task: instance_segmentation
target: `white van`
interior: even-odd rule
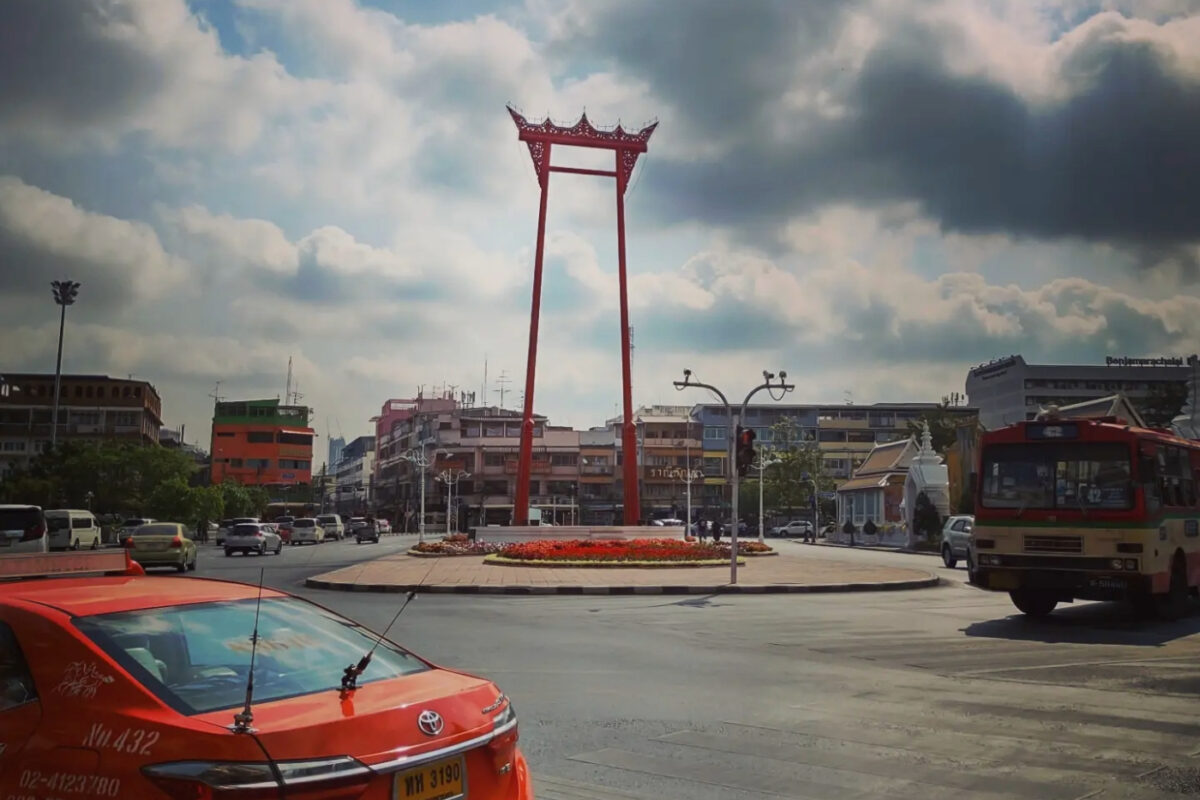
[[[346,537],[346,530],[343,522],[339,516],[335,514],[328,514],[316,516],[317,523],[325,530],[325,537],[340,540]]]
[[[100,525],[90,511],[71,509],[49,509],[44,512],[48,530],[48,546],[50,550],[78,550],[82,548],[97,549],[103,546]]]

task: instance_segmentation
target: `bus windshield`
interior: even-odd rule
[[[1130,509],[1133,501],[1131,462],[1129,446],[1119,443],[1054,443],[996,444],[984,449],[980,474],[982,506],[990,508],[1037,509]]]

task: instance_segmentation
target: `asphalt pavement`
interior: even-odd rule
[[[623,798],[848,800],[852,798],[1008,800],[1018,798],[1160,800],[1200,795],[1200,615],[1172,623],[1138,621],[1121,605],[1088,602],[1062,607],[1046,621],[1032,622],[1016,614],[1007,597],[967,586],[963,569],[947,570],[930,556],[838,548],[836,559],[927,568],[945,579],[939,588],[881,594],[654,597],[533,597],[426,595],[417,599],[397,622],[391,637],[438,663],[487,675],[509,693],[521,719],[521,739],[542,800],[608,800]],[[412,545],[412,537],[388,537],[379,545],[356,545],[351,541],[284,550],[281,556],[226,558],[210,546],[203,550],[197,575],[256,582],[262,565],[266,584],[306,596],[377,629],[387,624],[404,596],[331,592],[303,587],[304,577]]]

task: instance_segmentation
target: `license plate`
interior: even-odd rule
[[[465,766],[461,756],[431,763],[399,773],[395,777],[393,785],[393,800],[448,800],[465,796]]]
[[[1090,581],[1093,587],[1103,589],[1125,590],[1126,586],[1125,580],[1118,578],[1111,578],[1103,577],[1101,578],[1094,578]]]
[[[141,550],[154,552],[157,551],[166,551],[169,547],[169,543],[163,542],[157,542],[153,543],[141,543],[137,549]]]
[[[989,588],[1003,590],[1014,590],[1020,588],[1020,581],[1017,574],[1010,572],[994,572],[989,577]]]

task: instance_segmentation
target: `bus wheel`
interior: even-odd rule
[[[1018,590],[1010,592],[1010,597],[1017,608],[1024,614],[1030,617],[1039,618],[1049,615],[1057,605],[1057,601],[1053,595],[1047,592],[1032,590]]]
[[[1173,560],[1169,588],[1167,593],[1158,597],[1158,612],[1165,620],[1178,620],[1186,613],[1189,602],[1189,589],[1187,582],[1186,562],[1181,555],[1177,554]]]

